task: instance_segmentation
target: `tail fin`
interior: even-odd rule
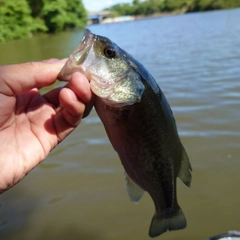
[[[186,224],[186,219],[181,209],[179,207],[179,210],[168,216],[164,218],[157,215],[157,213],[155,213],[152,219],[152,220],[149,231],[149,236],[153,238],[154,237],[156,237],[167,231],[183,229],[186,227],[187,223]]]

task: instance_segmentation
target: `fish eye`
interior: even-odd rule
[[[104,49],[104,53],[107,58],[114,58],[116,56],[116,52],[114,48],[110,46],[106,46]]]

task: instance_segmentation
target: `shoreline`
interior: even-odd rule
[[[133,16],[129,15],[125,16],[112,17],[108,17],[102,20],[103,21],[92,22],[87,24],[88,27],[88,25],[101,24],[107,24],[121,22],[133,21],[146,19],[157,18],[171,16],[185,14],[187,9],[180,9],[182,10],[178,10],[171,12],[160,12],[154,13],[150,15],[139,15]]]
[[[185,8],[184,8],[171,12],[158,12],[148,15],[136,15],[134,16],[130,15],[114,17],[109,17],[105,18],[101,21],[92,22],[88,23],[87,24],[86,26],[97,24],[105,24],[123,22],[132,21],[148,19],[154,18],[158,18],[172,16],[181,15],[189,13],[194,13],[207,12],[216,11],[229,10],[238,9],[236,8],[222,9],[218,9],[203,11],[194,11],[188,12],[187,10],[189,9]]]

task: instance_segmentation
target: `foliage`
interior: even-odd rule
[[[146,1],[133,0],[132,4],[118,4],[111,7],[106,10],[113,11],[115,16],[122,15],[149,15],[154,13],[163,12],[170,12],[174,11],[179,10],[183,12],[204,11],[218,9],[223,9],[240,7],[240,0],[144,0]]]
[[[140,3],[142,4],[138,4],[138,8],[135,9],[135,14],[138,15],[148,15],[152,14],[156,12],[160,12],[162,10],[163,6],[162,2],[158,0],[149,0],[151,1],[147,1]]]
[[[84,27],[87,21],[87,14],[81,0],[14,0],[0,0],[0,24],[1,28],[0,35],[0,42],[3,41],[19,38],[30,36],[37,32],[52,32],[52,33],[64,30],[71,28],[80,27]]]
[[[44,25],[39,21],[32,18],[31,15],[31,10],[29,6],[25,0],[17,0],[19,1],[11,0],[1,0],[0,3],[0,24],[1,28],[0,35],[0,41],[3,41],[7,39],[12,39],[29,36],[32,33],[36,31],[40,30],[44,31],[46,29]]]
[[[106,9],[109,10],[110,10],[118,16],[127,15],[134,15],[134,11],[133,7],[129,4],[116,4],[114,5],[110,8]]]
[[[85,24],[87,20],[87,15],[83,5],[81,1],[77,0],[57,0],[53,1],[49,0],[43,0],[43,7],[41,10],[40,15],[42,16],[45,21],[45,23],[48,28],[49,32],[56,32],[60,31],[65,30],[68,28],[79,27],[83,27]]]

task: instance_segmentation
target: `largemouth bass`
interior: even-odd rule
[[[188,157],[184,148],[180,141],[174,117],[170,107],[162,91],[150,73],[136,60],[130,55],[106,37],[95,35],[87,29],[80,43],[72,54],[59,74],[59,79],[67,81],[74,72],[78,71],[86,75],[90,82],[91,89],[96,96],[94,106],[100,118],[103,123],[110,141],[120,158],[125,171],[127,190],[128,195],[131,201],[138,202],[142,196],[145,190],[149,193],[155,205],[155,213],[152,219],[149,231],[149,237],[155,237],[167,231],[182,229],[186,227],[186,219],[177,201],[176,190],[176,178],[179,177],[189,188],[191,180],[191,166]]]

